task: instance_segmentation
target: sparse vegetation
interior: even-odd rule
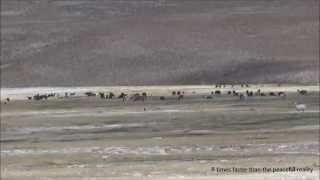
[[[167,93],[151,92],[158,95],[149,96],[143,103],[129,100],[124,104],[121,99],[100,100],[100,97],[88,97],[84,96],[61,99],[49,99],[44,101],[26,100],[12,100],[7,104],[2,104],[1,137],[2,166],[7,169],[1,173],[4,178],[25,179],[25,171],[32,172],[30,178],[39,176],[53,178],[62,176],[68,179],[79,173],[84,177],[93,176],[100,173],[101,176],[112,178],[118,177],[132,179],[133,175],[139,173],[143,176],[156,173],[162,179],[177,175],[182,175],[188,177],[214,178],[215,174],[209,170],[213,164],[221,166],[284,166],[288,164],[295,166],[308,166],[316,163],[318,148],[318,136],[319,102],[318,93],[310,91],[307,95],[301,96],[295,91],[288,91],[286,99],[276,96],[251,96],[240,102],[239,97],[228,94],[228,88],[217,95],[211,95],[211,89],[184,88],[184,99],[178,102],[178,96],[172,96],[172,91],[165,88]],[[308,109],[304,113],[296,112],[294,103],[298,99],[308,105]],[[208,100],[203,98],[204,93],[215,98]],[[263,87],[260,92],[268,92],[268,87]],[[317,174],[305,174],[312,178]],[[255,174],[249,174],[245,177],[255,176]],[[125,92],[134,95],[139,93],[135,93]]]

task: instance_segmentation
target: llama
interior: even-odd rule
[[[307,95],[307,90],[299,90],[298,88],[297,92],[301,95]]]
[[[304,112],[306,109],[307,108],[305,104],[297,103],[295,103],[296,110],[299,112],[302,112],[300,111]]]
[[[217,95],[221,95],[221,91],[220,90],[216,90],[215,93]]]

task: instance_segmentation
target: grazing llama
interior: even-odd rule
[[[295,103],[296,110],[299,112],[304,112],[306,109],[307,108],[305,104],[297,103]]]

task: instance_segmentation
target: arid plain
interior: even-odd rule
[[[120,99],[102,99],[98,97],[86,97],[79,89],[74,97],[62,98],[54,98],[38,101],[26,99],[27,94],[17,95],[17,90],[13,91],[16,95],[10,94],[10,90],[1,94],[18,98],[1,105],[1,174],[3,179],[147,179],[282,179],[317,179],[319,172],[319,95],[318,86],[290,86],[258,85],[247,88],[238,86],[219,88],[222,94],[218,95],[211,95],[211,91],[218,90],[213,86],[133,87],[122,88],[95,87],[93,92],[107,92],[111,90],[118,95],[121,91],[131,95],[138,92],[149,92],[146,101],[136,101],[128,100],[124,102]],[[312,168],[313,172],[286,172],[264,173],[247,172],[229,173],[211,171],[212,167],[229,168],[233,167],[244,168],[284,168],[288,167],[305,168]],[[255,96],[240,100],[238,96],[228,95],[227,91],[234,90],[243,92],[249,89],[253,91],[260,89],[267,94],[271,92],[285,92],[287,97],[271,96]],[[294,102],[307,104],[307,109],[303,112],[296,112]],[[184,93],[184,98],[179,100],[171,92],[178,90]],[[308,90],[308,95],[300,95],[296,92],[296,88]],[[160,100],[159,96],[164,96],[165,100]],[[69,92],[78,90],[70,88]]]
[[[316,180],[319,175],[319,0],[1,0],[1,180],[88,179],[136,180],[147,179],[177,179],[186,180],[239,179]],[[296,172],[257,172],[259,168],[284,168],[295,167]],[[102,100],[99,96],[85,96],[88,91],[95,93],[115,93],[115,98]],[[121,92],[128,94],[128,99],[117,98]],[[183,96],[171,94],[173,90],[183,92]],[[146,92],[147,96],[142,98],[133,94]],[[244,96],[247,90],[255,92],[253,96]],[[238,168],[236,173],[227,171],[231,167]],[[222,84],[228,84],[220,88],[212,84]],[[253,168],[251,172],[245,172],[244,168]],[[56,95],[45,100],[52,93]],[[241,83],[250,85],[240,87]]]

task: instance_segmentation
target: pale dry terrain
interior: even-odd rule
[[[61,99],[52,99],[40,101],[32,101],[17,99],[1,105],[1,179],[9,180],[59,179],[63,180],[78,179],[113,179],[118,180],[164,179],[199,180],[226,179],[235,180],[240,179],[247,180],[272,179],[285,180],[290,179],[297,180],[306,179],[315,180],[319,177],[319,95],[318,86],[291,86],[275,87],[268,84],[260,87],[265,92],[279,88],[287,92],[286,98],[276,96],[256,97],[249,97],[245,100],[241,100],[237,97],[226,95],[226,91],[231,87],[224,88],[222,95],[214,95],[213,99],[202,98],[216,89],[212,87],[179,86],[171,87],[128,87],[126,92],[135,93],[138,89],[153,94],[144,102],[135,102],[131,101],[123,102],[119,99],[108,100],[97,97],[87,97],[79,96]],[[219,173],[211,171],[211,167],[253,167],[257,168],[270,167],[289,167],[289,166],[313,168],[313,172],[263,173]],[[185,98],[179,101],[171,95],[171,91],[177,89],[185,92]],[[306,103],[307,107],[305,112],[296,112],[294,102]],[[302,96],[296,93],[295,88],[308,89],[308,95]],[[118,94],[117,88],[100,87],[99,90],[107,91],[111,89]],[[239,91],[244,91],[248,88],[233,87]],[[158,100],[160,95],[167,97],[165,101]]]

